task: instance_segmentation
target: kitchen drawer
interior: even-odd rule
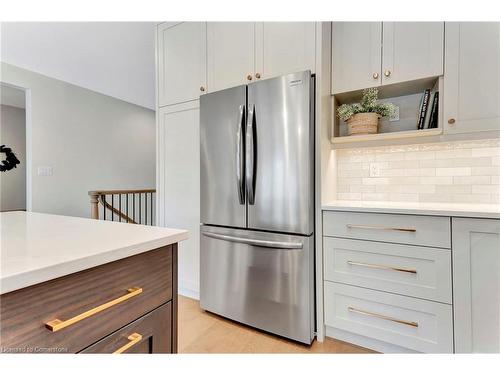
[[[169,302],[165,304],[121,329],[106,337],[80,352],[81,353],[139,353],[143,354],[158,353],[172,353],[172,333],[171,329],[172,309],[172,303]]]
[[[450,305],[361,288],[326,281],[325,286],[325,325],[389,343],[416,351],[430,353],[453,353],[453,336],[452,309]]]
[[[369,240],[435,247],[447,248],[451,248],[451,239],[450,218],[446,217],[390,214],[348,212],[332,211],[323,211],[323,235],[330,236]]]
[[[172,299],[173,274],[172,263],[172,245],[165,247],[116,261],[46,282],[1,295],[0,300],[1,307],[0,324],[0,348],[30,347],[48,348],[41,351],[69,352],[74,354]],[[78,317],[75,323],[55,331],[50,330],[45,324],[56,319],[69,323],[73,317]],[[87,317],[83,315],[97,307],[107,307],[101,311]],[[142,289],[131,292],[127,289],[137,287]]]
[[[451,250],[367,241],[324,237],[324,263],[326,280],[390,292],[452,304]]]

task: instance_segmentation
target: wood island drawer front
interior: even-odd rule
[[[143,354],[162,353],[172,353],[172,333],[171,329],[172,309],[172,303],[169,302],[138,319],[130,324],[106,337],[80,352],[81,353],[96,353],[119,354],[139,353]]]
[[[324,237],[325,275],[326,280],[390,292],[452,304],[451,250],[443,249],[358,240]]]
[[[389,214],[350,212],[323,211],[323,235],[330,236],[369,240],[425,246],[447,248],[451,248],[451,225],[449,217]]]
[[[172,245],[109,263],[46,282],[1,295],[0,336],[0,348],[5,351],[15,351],[20,347],[31,347],[42,352],[64,352],[75,353],[92,344],[172,299],[173,276],[172,261]]]
[[[352,286],[329,282],[325,282],[325,325],[389,343],[419,352],[432,353],[453,353],[453,333],[452,310],[450,305],[361,288]]]

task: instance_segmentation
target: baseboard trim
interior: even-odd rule
[[[178,290],[178,294],[192,299],[199,300],[200,298],[199,296],[199,292],[188,288],[180,287],[179,285]]]
[[[413,350],[388,343],[378,340],[356,334],[332,327],[326,326],[326,336],[335,339],[347,342],[358,346],[376,351],[382,353],[418,353]]]

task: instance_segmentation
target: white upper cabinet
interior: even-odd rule
[[[158,80],[158,96],[159,106],[162,106],[194,100],[199,98],[200,93],[206,92],[206,23],[200,22],[184,22],[175,24],[169,23],[165,23],[158,26],[157,30]]]
[[[444,92],[444,126],[445,133],[462,133],[495,130],[500,131],[500,22],[465,22],[457,23],[446,23],[445,67]]]
[[[377,86],[381,85],[381,48],[382,22],[333,22],[332,27],[332,94],[357,90],[369,87]]]
[[[207,22],[207,66],[208,88],[210,92],[236,86],[247,83],[254,79],[255,65],[255,23],[247,22]]]
[[[456,353],[500,353],[500,220],[452,218],[453,246],[453,274],[455,349]]]
[[[332,95],[371,87],[396,83],[443,75],[444,43],[444,22],[333,22],[332,27]]]
[[[308,70],[314,73],[315,67],[315,22],[260,22],[256,24],[256,38],[255,43],[256,63],[255,78],[258,79],[274,77],[285,74]]]
[[[383,45],[382,52],[382,84],[389,84],[443,75],[444,35],[444,22],[384,22],[382,41]]]

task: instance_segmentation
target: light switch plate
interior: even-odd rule
[[[40,176],[52,176],[53,174],[53,168],[49,166],[39,166],[37,169],[37,175]]]
[[[399,107],[400,106],[395,106],[394,114],[390,117],[389,116],[389,121],[391,122],[395,121],[399,121],[400,120]]]

